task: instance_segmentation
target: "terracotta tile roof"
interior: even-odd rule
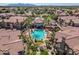
[[[79,23],[79,17],[73,16],[60,16],[62,17],[58,17],[64,20],[66,21],[64,22],[68,22],[72,19],[73,22],[74,20],[74,23]]]
[[[65,41],[69,47],[73,49],[74,51],[78,51],[79,49],[79,28],[75,27],[66,27],[63,29],[64,30],[56,33],[56,38],[58,38],[58,41],[56,42],[61,42],[62,40],[63,35],[66,39]]]
[[[26,18],[27,17],[17,16],[12,16],[8,19],[4,19],[4,22],[7,22],[16,23],[17,19],[19,23],[23,22]],[[1,19],[0,22],[2,21]]]
[[[20,31],[18,30],[10,30],[0,29],[0,54],[2,54],[1,50],[2,51],[8,50],[10,53],[11,54],[18,54],[18,52],[23,50],[24,48],[23,44],[21,40],[22,39],[19,39],[18,35],[20,35]]]

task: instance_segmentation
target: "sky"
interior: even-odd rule
[[[35,5],[48,5],[59,6],[64,6],[62,5],[68,6],[79,5],[79,3],[35,3]]]
[[[8,3],[29,3],[29,4],[35,4],[35,5],[66,5],[67,6],[67,5],[79,5],[78,1],[79,2],[79,0],[0,0],[0,6],[5,6],[8,5]],[[64,4],[64,3],[67,3],[67,4]],[[61,3],[63,3],[61,4]],[[60,3],[60,4],[59,3]],[[71,4],[70,4],[71,3]]]
[[[79,0],[0,0],[0,3],[78,3],[79,1]]]

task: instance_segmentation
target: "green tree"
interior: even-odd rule
[[[70,10],[69,10],[66,12],[70,15],[73,15],[73,12]]]
[[[52,19],[56,21],[56,23],[58,19],[58,15],[53,14],[52,17]]]
[[[49,24],[52,19],[50,14],[47,18],[48,26]]]

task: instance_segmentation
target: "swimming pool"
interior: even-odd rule
[[[31,34],[33,38],[34,39],[39,40],[43,40],[44,39],[46,34],[48,33],[44,31],[46,30],[38,29],[36,31],[35,29],[32,33],[31,31]]]

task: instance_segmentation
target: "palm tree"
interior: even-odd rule
[[[55,37],[56,32],[54,31],[53,30],[51,36],[52,36],[50,41],[52,44],[52,49],[51,54],[56,54],[57,52],[56,48],[55,47],[57,43],[57,39]]]
[[[29,29],[30,28],[32,24],[33,18],[29,16],[30,17],[26,18],[22,24],[22,28],[23,27],[27,29]]]
[[[27,38],[22,34],[24,33],[21,33],[20,38],[20,40],[21,38],[24,44],[24,49],[25,53],[23,54],[27,54],[27,50],[29,45],[30,45],[30,43],[28,39],[29,38]]]
[[[51,37],[52,35],[51,39],[53,39],[54,41],[55,37],[55,31],[52,31]]]
[[[32,38],[28,38],[27,41],[28,39],[27,45],[28,53],[26,54],[32,55],[36,55],[38,45],[36,44],[35,43]],[[30,51],[31,51],[31,52],[30,53]]]
[[[49,24],[52,19],[50,14],[47,18],[48,26]]]
[[[28,27],[30,28],[32,24],[33,19],[31,19],[33,18],[29,16],[27,19]]]

